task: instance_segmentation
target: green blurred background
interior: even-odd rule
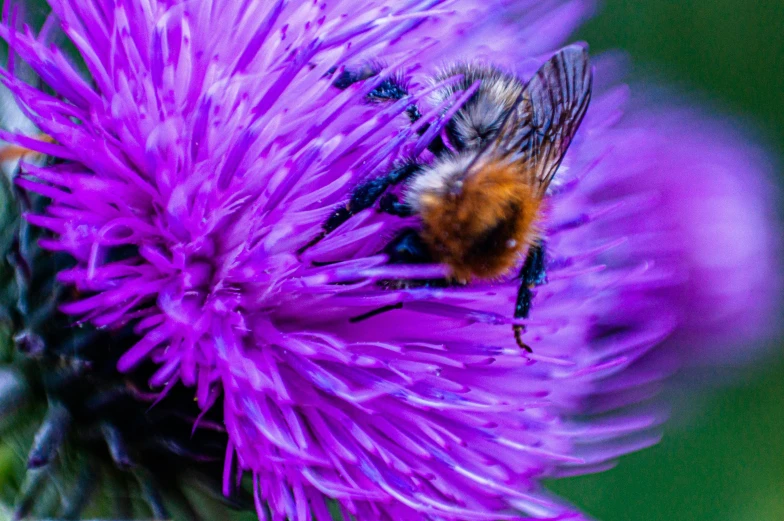
[[[602,474],[551,482],[550,488],[567,497],[601,521],[784,521],[784,360],[779,356],[759,367],[743,370],[731,387],[712,392],[704,390],[688,412],[679,414],[678,400],[673,401],[676,417],[668,426],[664,440],[655,447],[624,458],[616,469]],[[784,0],[753,2],[746,0],[605,0],[598,15],[584,26],[576,38],[589,42],[594,53],[610,49],[623,49],[631,53],[637,77],[654,73],[658,79],[676,83],[682,90],[705,97],[730,114],[748,116],[776,152],[784,149]]]
[[[603,474],[557,481],[549,486],[603,521],[784,521],[784,364],[779,356],[760,367],[743,371],[729,389],[704,393],[690,411],[679,415],[678,399],[673,402],[675,416],[660,445],[622,459],[617,468]],[[784,1],[712,0],[605,0],[597,16],[585,25],[576,37],[590,43],[592,52],[620,48],[630,53],[638,77],[654,74],[659,79],[676,83],[682,90],[708,98],[730,114],[747,116],[780,158],[784,147]]]

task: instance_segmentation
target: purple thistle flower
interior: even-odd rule
[[[745,142],[735,120],[721,122],[672,103],[666,104],[656,111],[646,110],[637,103],[617,129],[615,141],[620,154],[614,157],[616,168],[625,172],[615,175],[611,190],[617,194],[653,190],[657,192],[658,216],[656,222],[626,221],[624,230],[628,237],[640,237],[638,249],[656,257],[674,259],[680,266],[680,277],[685,281],[669,292],[669,297],[681,311],[681,322],[678,330],[668,343],[685,354],[681,358],[688,362],[731,363],[745,360],[755,353],[748,348],[753,344],[773,338],[779,327],[781,285],[780,268],[780,230],[778,226],[779,187],[774,183],[776,167],[762,148]],[[643,247],[644,236],[651,235],[670,238],[665,241],[651,241]],[[640,95],[650,106],[662,94]],[[650,247],[658,243],[656,252]]]
[[[532,356],[517,348],[510,327],[518,283],[514,278],[445,288],[388,289],[376,283],[391,279],[435,278],[445,275],[443,266],[388,265],[380,252],[398,230],[417,221],[362,211],[306,252],[299,253],[358,182],[384,172],[407,157],[433,160],[426,143],[467,96],[460,92],[443,106],[429,106],[427,77],[444,61],[486,58],[528,78],[591,9],[587,2],[525,2],[523,20],[510,24],[494,16],[507,3],[441,0],[300,2],[51,0],[53,14],[39,33],[13,29],[13,16],[0,29],[0,35],[56,94],[52,95],[14,79],[12,63],[2,77],[52,144],[5,132],[0,136],[62,160],[46,167],[30,167],[19,185],[53,199],[45,215],[28,215],[29,222],[55,232],[42,246],[73,255],[79,266],[59,275],[81,293],[64,311],[105,328],[133,322],[141,340],[123,356],[118,367],[126,372],[147,358],[159,365],[151,383],[167,390],[180,383],[194,387],[198,403],[205,410],[221,402],[229,436],[224,477],[225,490],[244,472],[251,472],[260,516],[283,520],[329,519],[328,497],[359,519],[431,519],[566,518],[580,515],[539,487],[540,479],[604,469],[618,456],[655,442],[659,413],[635,409],[577,422],[575,416],[613,411],[648,397],[648,388],[668,373],[645,363],[669,335],[688,322],[692,296],[704,304],[703,317],[726,317],[727,303],[705,290],[715,272],[693,240],[699,219],[678,219],[711,189],[750,215],[764,216],[761,193],[740,194],[713,183],[716,170],[734,187],[760,175],[734,137],[716,146],[712,129],[679,134],[640,115],[619,123],[627,91],[601,83],[612,66],[600,63],[592,104],[547,200],[548,283],[538,289],[526,336]],[[736,221],[731,237],[749,247],[722,267],[731,272],[752,255],[773,258],[769,231]],[[342,91],[331,86],[331,68],[370,61],[387,64],[380,76]],[[363,101],[385,74],[406,77],[414,97],[388,106]],[[767,273],[733,281],[733,296],[769,309],[773,294],[750,298]],[[77,47],[87,69],[81,72],[53,42],[60,28]],[[403,307],[354,324],[348,319],[399,302]],[[425,117],[412,127],[404,116],[412,100],[421,107]],[[686,135],[698,141],[701,154],[682,153]],[[702,184],[680,183],[684,171],[701,173]],[[742,317],[730,317],[715,332],[734,330]],[[715,227],[717,245],[732,240]],[[661,121],[681,124],[671,113]]]

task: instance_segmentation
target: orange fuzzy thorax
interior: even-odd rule
[[[485,165],[475,172],[463,179],[460,189],[446,194],[422,194],[420,201],[420,213],[423,223],[422,237],[430,247],[437,260],[450,266],[453,276],[460,280],[497,277],[506,273],[518,263],[519,253],[534,242],[538,234],[536,227],[541,201],[534,188],[523,181],[526,177],[520,164],[493,162]]]

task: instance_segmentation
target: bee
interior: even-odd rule
[[[474,279],[493,279],[505,276],[525,258],[519,275],[520,283],[514,313],[516,319],[528,318],[533,298],[533,288],[546,282],[544,242],[540,226],[544,197],[585,114],[591,97],[592,75],[586,47],[573,45],[561,50],[545,63],[527,83],[491,65],[477,64],[457,64],[447,68],[432,80],[438,84],[459,75],[462,79],[436,91],[433,102],[439,103],[478,83],[476,90],[448,121],[443,133],[450,146],[439,135],[428,147],[436,158],[431,163],[411,162],[357,185],[348,202],[336,208],[324,224],[322,233],[304,248],[311,246],[358,212],[379,203],[379,210],[402,217],[417,216],[421,226],[402,230],[384,249],[391,263],[442,263],[448,266],[453,281],[464,284]],[[401,99],[408,94],[405,85],[394,78],[385,78],[368,97],[373,102]],[[344,70],[332,84],[340,89],[373,76],[365,67],[356,71]],[[524,326],[514,325],[513,330],[517,345],[527,351],[532,351],[522,338]],[[415,107],[406,111],[413,123],[422,116]],[[400,197],[387,192],[389,187],[403,184]],[[374,311],[358,318],[363,319],[401,304]]]

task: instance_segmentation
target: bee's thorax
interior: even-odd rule
[[[459,150],[477,150],[496,135],[506,115],[517,99],[524,86],[516,76],[508,74],[493,66],[477,64],[456,64],[442,72],[436,79],[437,81],[456,76],[462,76],[461,81],[446,88],[435,91],[434,102],[441,103],[458,91],[465,90],[477,81],[481,82],[476,92],[453,117],[447,125],[447,133]]]
[[[438,165],[414,180],[407,194],[408,200],[419,214],[423,224],[422,236],[436,259],[449,265],[455,277],[462,280],[474,278],[490,278],[503,275],[518,263],[520,253],[537,238],[536,226],[541,200],[531,186],[521,182],[524,177],[519,165],[502,161],[489,161],[474,165],[469,173],[465,169],[461,172],[457,167],[470,165],[472,157],[458,157],[454,163]]]

